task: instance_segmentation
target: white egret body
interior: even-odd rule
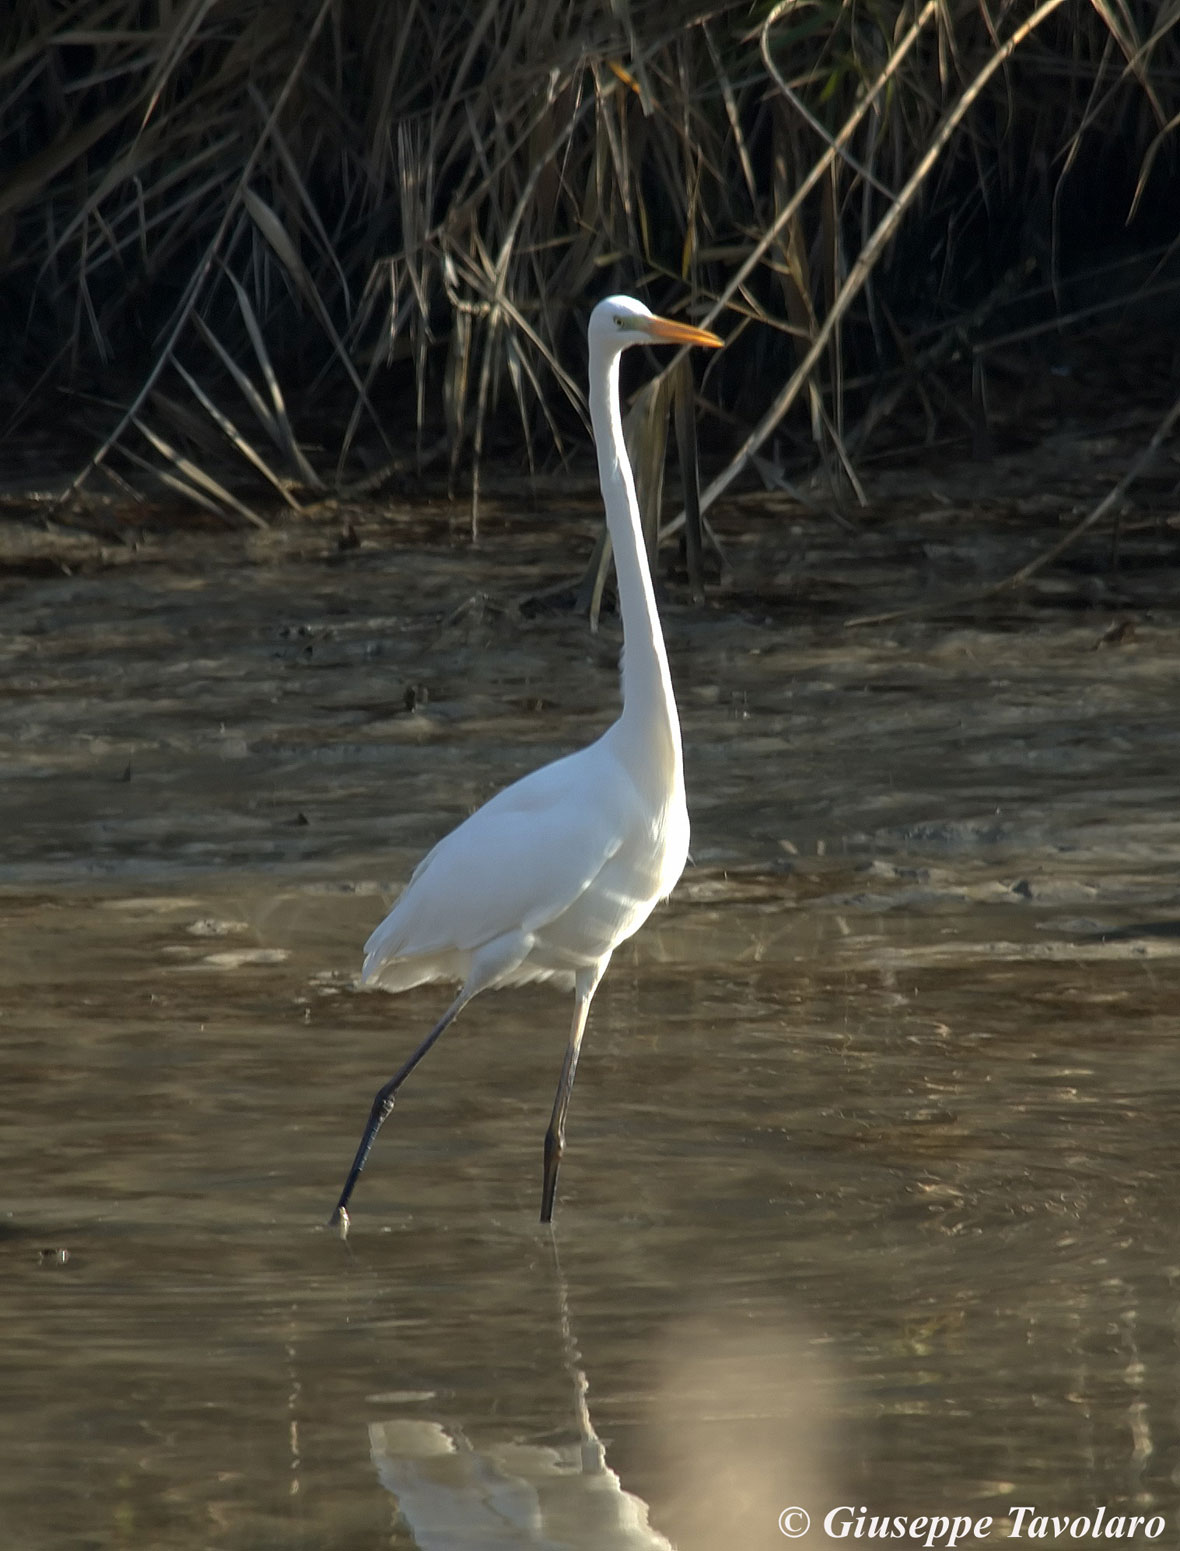
[[[679,879],[687,856],[689,834],[679,722],[624,440],[619,397],[619,362],[624,349],[638,343],[722,344],[715,334],[654,315],[638,301],[616,295],[597,304],[589,323],[589,399],[607,522],[613,548],[624,637],[622,715],[594,744],[527,775],[492,798],[435,846],[418,866],[400,899],[366,943],[362,982],[396,991],[437,979],[462,982],[459,994],[424,1042],[378,1094],[333,1219],[346,1229],[348,1202],[376,1135],[403,1081],[470,998],[485,989],[548,979],[575,992],[574,1019],[545,1144],[541,1220],[551,1219],[569,1099],[591,999],[617,945],[634,934]]]

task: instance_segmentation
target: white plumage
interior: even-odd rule
[[[668,893],[681,873],[687,852],[688,822],[681,780],[663,812],[655,814],[609,747],[614,728],[598,743],[534,772],[501,792],[438,843],[417,868],[400,900],[367,941],[362,977],[365,983],[397,991],[431,980],[479,980],[480,987],[549,979],[571,990],[578,972],[594,965],[643,923],[657,900]]]
[[[576,992],[573,1023],[546,1141],[541,1220],[551,1219],[567,1109],[590,1001],[615,948],[639,929],[658,901],[670,892],[685,866],[689,836],[679,724],[622,429],[618,377],[621,352],[636,342],[720,345],[715,334],[657,317],[631,297],[612,297],[598,304],[590,319],[590,406],[608,527],[614,551],[624,638],[622,715],[594,744],[527,775],[498,794],[435,845],[416,869],[400,899],[366,943],[363,982],[393,991],[440,979],[461,982],[460,993],[431,1033],[377,1096],[333,1219],[347,1229],[347,1204],[375,1137],[402,1082],[467,1001],[481,990],[547,979]]]

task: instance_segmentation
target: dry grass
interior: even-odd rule
[[[921,406],[931,437],[980,413],[943,376],[956,349],[977,353],[1077,300],[1078,210],[1096,204],[1110,237],[1128,219],[1165,246],[1175,235],[1175,134],[1180,115],[1180,4],[1175,0],[788,0],[772,5],[540,0],[482,4],[248,0],[28,0],[0,22],[0,112],[8,173],[0,189],[0,298],[6,330],[3,412],[9,434],[61,397],[95,449],[75,482],[148,464],[195,501],[261,523],[257,487],[298,505],[446,437],[453,473],[469,470],[476,518],[481,466],[491,446],[517,445],[530,464],[561,450],[584,407],[577,365],[589,300],[620,288],[718,325],[732,340],[703,385],[727,459],[704,493],[704,506],[751,466],[773,484],[811,463],[854,495],[868,438],[904,404]]]

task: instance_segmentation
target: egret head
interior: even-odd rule
[[[642,302],[624,295],[615,295],[600,301],[592,312],[589,327],[590,345],[609,351],[622,349],[635,344],[678,344],[717,347],[724,342],[710,331],[655,315]]]

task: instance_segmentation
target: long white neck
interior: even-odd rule
[[[680,730],[665,648],[643,536],[633,475],[625,447],[619,396],[620,351],[604,349],[591,340],[589,370],[590,408],[608,529],[613,548],[624,643],[622,662],[623,713],[616,727],[625,752],[634,751],[644,765],[655,759],[660,769],[682,781],[682,756]]]

